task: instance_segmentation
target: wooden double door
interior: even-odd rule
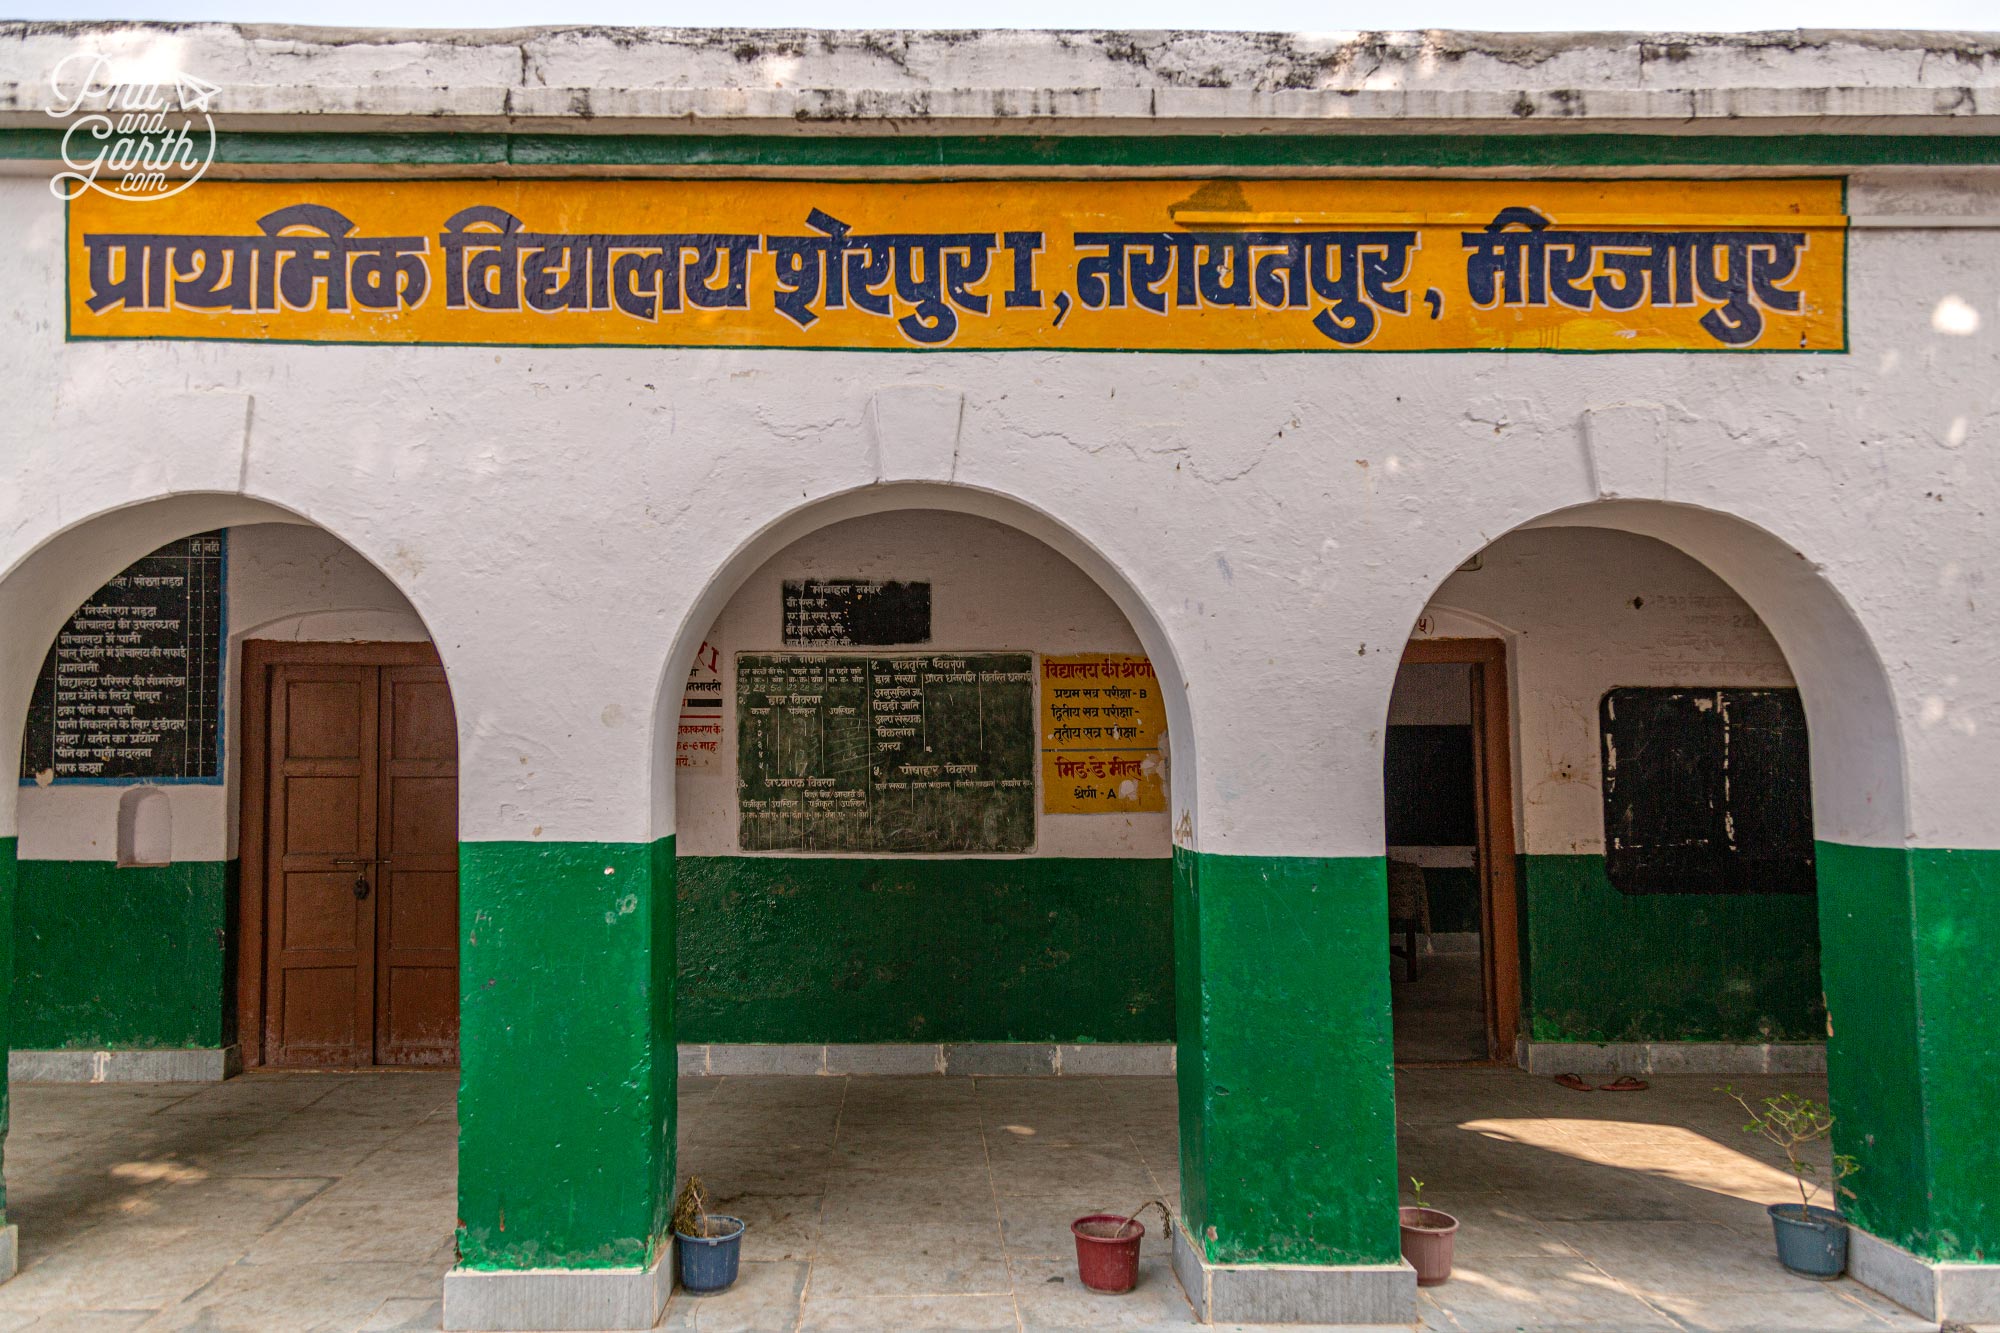
[[[458,875],[456,726],[446,676],[428,644],[255,644],[246,645],[246,679],[262,699],[261,857],[262,922],[261,1033],[264,1063],[297,1066],[450,1066],[458,1061]]]

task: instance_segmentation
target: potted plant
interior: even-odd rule
[[[1425,1206],[1423,1198],[1424,1182],[1413,1177],[1410,1181],[1415,1205],[1399,1207],[1401,1253],[1416,1271],[1419,1287],[1440,1285],[1449,1278],[1452,1266],[1455,1234],[1459,1226],[1458,1219],[1443,1211]]]
[[[1719,1089],[1742,1106],[1751,1118],[1743,1131],[1760,1136],[1783,1151],[1800,1190],[1800,1202],[1769,1205],[1779,1261],[1792,1273],[1818,1280],[1831,1280],[1846,1272],[1849,1227],[1836,1209],[1812,1205],[1811,1198],[1822,1187],[1809,1182],[1820,1173],[1816,1164],[1800,1157],[1803,1146],[1828,1139],[1835,1121],[1830,1109],[1822,1103],[1788,1094],[1765,1098],[1755,1106],[1732,1086]],[[1835,1196],[1855,1197],[1840,1182],[1859,1168],[1852,1156],[1835,1153],[1832,1158],[1830,1187]]]
[[[741,1219],[707,1212],[699,1177],[690,1177],[677,1199],[672,1217],[672,1227],[678,1243],[680,1284],[691,1293],[704,1294],[725,1291],[738,1277],[741,1241],[746,1225]]]
[[[1075,1239],[1080,1281],[1089,1291],[1114,1295],[1130,1292],[1137,1284],[1141,1240],[1147,1233],[1137,1218],[1148,1209],[1159,1209],[1165,1234],[1172,1234],[1172,1216],[1164,1200],[1154,1199],[1127,1214],[1097,1212],[1075,1219],[1071,1229]]]

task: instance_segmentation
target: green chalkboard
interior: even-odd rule
[[[1032,660],[1026,653],[871,656],[739,654],[737,661],[739,842],[744,850],[907,852],[1021,852],[1034,842],[1035,746]]]

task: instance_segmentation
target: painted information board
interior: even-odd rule
[[[874,656],[741,654],[737,658],[739,844],[745,851],[1021,852],[1034,843],[1033,661],[1027,653]]]
[[[70,202],[68,217],[68,334],[74,338],[205,338],[334,342],[972,350],[1444,351],[1844,351],[1846,340],[1844,183],[1837,179],[1671,180],[1332,179],[867,181],[456,179],[301,182],[203,180],[142,210],[91,192]]]
[[[788,647],[890,646],[924,644],[930,642],[932,586],[929,582],[809,579],[783,582],[782,643]]]
[[[35,683],[23,738],[22,782],[220,782],[226,535],[213,530],[171,543],[134,562],[90,597],[57,634]]]
[[[706,770],[714,767],[724,735],[723,682],[720,672],[720,653],[705,640],[697,652],[685,685],[678,717],[675,756],[677,770]]]
[[[1148,659],[1142,655],[1098,653],[1041,658],[1041,723],[1043,810],[1050,814],[1162,812],[1166,809],[1165,715],[1156,677]]]

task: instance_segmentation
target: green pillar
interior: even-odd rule
[[[665,1255],[675,1169],[674,886],[672,838],[651,843],[474,842],[461,845],[461,1061],[458,1245],[461,1270],[592,1270],[646,1268]]]
[[[11,1018],[15,961],[15,907],[18,884],[17,838],[12,834],[0,838],[0,1145],[11,1124],[11,1099],[7,1057],[12,1048],[13,1034]],[[0,1233],[0,1282],[10,1278],[15,1270],[17,1250],[7,1216],[4,1170],[0,1170]],[[0,1148],[0,1163],[4,1163],[4,1148]]]
[[[1991,1095],[2000,1082],[2000,968],[2000,852],[1862,847],[1824,842],[1817,844],[1823,964],[1829,1019],[1829,1090],[1836,1121],[1836,1148],[1860,1162],[1845,1211],[1863,1229],[1926,1260],[1965,1263],[2000,1262],[2000,1108]]]
[[[1176,848],[1174,856],[1179,1092],[1184,1222],[1208,1263],[1354,1266],[1398,1263],[1397,1182],[1385,860],[1379,857],[1291,858],[1202,854]]]

